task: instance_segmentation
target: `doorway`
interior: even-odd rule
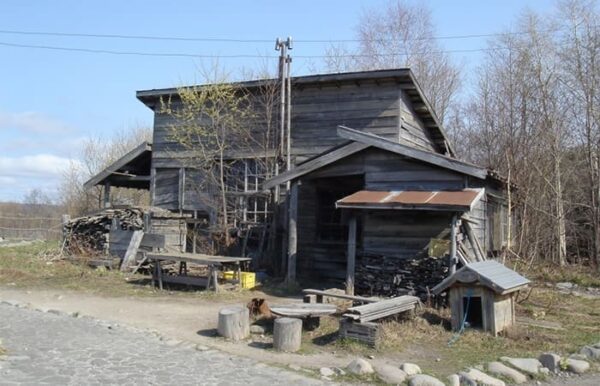
[[[465,326],[471,328],[482,329],[483,327],[482,297],[478,296],[472,296],[470,297],[463,297],[463,318],[466,312],[466,322]]]

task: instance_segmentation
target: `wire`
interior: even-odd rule
[[[175,52],[171,53],[159,52],[123,51],[108,49],[96,49],[76,47],[70,47],[46,45],[37,45],[14,43],[4,42],[0,42],[0,46],[20,48],[28,48],[52,50],[101,54],[162,57],[177,57],[200,58],[276,58],[279,56],[273,55],[243,54],[217,55],[211,54],[199,54]],[[383,57],[405,56],[410,54],[403,51],[403,53],[367,54],[320,55],[295,55],[294,58],[310,59],[334,57],[339,58]],[[510,50],[510,47],[491,47],[489,48],[446,50],[430,51],[421,53],[409,53],[415,55],[428,55],[440,53],[461,53],[482,52],[504,50]]]
[[[143,40],[181,41],[204,42],[243,43],[273,43],[274,39],[252,39],[230,38],[194,37],[172,36],[140,35],[114,34],[78,33],[70,32],[32,31],[14,30],[0,30],[0,34],[24,35],[45,36],[70,37],[99,38],[120,39]],[[529,31],[515,31],[517,32],[494,33],[467,34],[461,35],[448,35],[403,39],[407,41],[446,40],[481,38],[500,36],[529,34]],[[396,40],[394,39],[299,39],[294,41],[298,43],[354,43],[367,41],[374,42],[388,42]],[[565,27],[558,27],[556,28],[539,31],[541,33],[559,31]]]

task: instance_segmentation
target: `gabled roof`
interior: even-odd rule
[[[84,188],[89,189],[96,185],[102,184],[108,179],[112,177],[118,176],[119,182],[111,184],[114,186],[119,186],[137,188],[146,188],[149,183],[150,158],[152,150],[152,144],[148,142],[144,142],[111,164],[102,171],[94,176],[84,183]],[[138,169],[144,169],[144,175],[133,175],[129,173],[133,168]]]
[[[454,150],[445,132],[441,123],[412,72],[408,67],[398,69],[391,69],[336,73],[291,77],[292,89],[306,87],[312,85],[324,86],[329,84],[338,86],[345,83],[359,84],[367,82],[374,82],[378,83],[393,82],[397,84],[399,89],[404,89],[416,113],[426,127],[430,130],[432,139],[439,149],[447,150],[450,155],[455,155]],[[151,109],[155,108],[161,98],[178,96],[180,87],[142,90],[136,92],[136,97]],[[248,81],[234,82],[230,83],[240,88],[250,90],[259,88],[277,81],[276,79],[263,79]],[[202,87],[202,85],[184,86],[184,88]]]
[[[352,141],[343,146],[335,148],[300,164],[293,169],[283,173],[265,182],[264,188],[269,189],[275,186],[297,178],[365,149],[369,147],[375,147],[450,170],[481,179],[485,179],[487,175],[487,170],[463,161],[436,153],[414,148],[414,147],[386,139],[370,133],[367,133],[342,126],[338,126],[337,134],[341,137]]]
[[[432,291],[435,295],[444,291],[456,283],[478,283],[491,289],[495,292],[501,295],[516,291],[530,283],[530,281],[513,270],[496,261],[489,260],[489,261],[478,262],[467,265],[463,267],[434,287]]]

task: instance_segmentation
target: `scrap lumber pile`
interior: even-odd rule
[[[97,214],[73,219],[68,222],[64,227],[65,241],[65,248],[72,253],[80,253],[84,251],[92,251],[103,252],[108,250],[109,234],[113,219],[117,219],[121,229],[126,230],[140,230],[144,228],[144,219],[143,221],[144,210],[140,208],[135,208],[116,209],[107,209]]]
[[[378,322],[385,318],[398,315],[406,312],[413,311],[420,303],[419,298],[412,296],[405,295],[398,297],[349,308],[343,315],[340,324],[338,334],[341,338],[357,340],[372,347],[377,347],[380,335],[380,325]]]
[[[355,292],[363,296],[374,296],[391,297],[403,295],[414,295],[423,299],[427,297],[428,289],[432,288],[448,276],[448,263],[446,257],[430,257],[425,252],[414,258],[402,258],[371,254],[364,254],[358,258],[356,269],[356,277]]]
[[[413,296],[406,295],[398,297],[384,300],[373,303],[352,307],[347,309],[343,316],[356,322],[362,323],[374,321],[405,312],[414,310],[419,303],[419,298]]]

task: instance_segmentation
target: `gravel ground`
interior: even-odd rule
[[[303,385],[316,385],[322,382],[285,370],[257,363],[249,359],[228,355],[215,350],[198,350],[195,345],[187,345],[178,341],[165,341],[145,331],[114,325],[87,317],[77,318],[58,312],[43,312],[0,303],[0,338],[4,347],[8,350],[8,356],[0,361],[0,385],[93,385],[97,384],[142,385],[193,385],[198,384],[221,385],[258,385],[288,383]]]

